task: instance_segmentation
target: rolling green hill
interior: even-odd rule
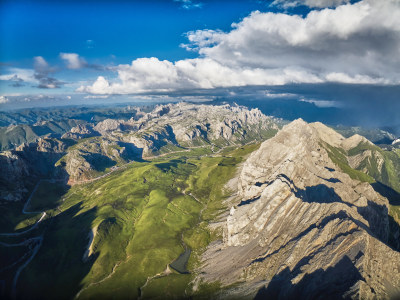
[[[74,186],[61,196],[62,189],[41,197],[34,197],[29,208],[46,209],[47,216],[34,231],[6,240],[16,242],[27,238],[42,237],[43,241],[40,250],[27,268],[23,269],[19,278],[17,288],[19,297],[48,298],[71,298],[79,293],[79,298],[135,298],[141,295],[145,298],[154,296],[161,298],[189,296],[187,287],[192,285],[199,256],[204,248],[220,233],[211,231],[207,226],[219,211],[225,208],[221,201],[228,195],[222,186],[234,175],[237,166],[247,154],[258,148],[258,143],[234,149],[227,149],[215,156],[204,156],[204,149],[194,149],[189,152],[178,153],[149,161],[132,163],[126,168],[91,183]],[[182,274],[167,266],[184,253],[186,249],[192,249],[187,264],[188,273]],[[23,227],[36,221],[38,216],[27,215],[26,220],[8,219],[21,231]],[[213,286],[200,285],[198,295],[205,293]],[[39,190],[49,190],[51,183],[43,182]],[[18,270],[14,268],[7,270],[11,274]],[[95,233],[92,242],[89,237],[91,232]],[[84,253],[90,247],[90,256]],[[7,288],[11,288],[10,282],[6,282]]]

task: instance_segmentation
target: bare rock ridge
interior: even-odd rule
[[[279,128],[279,120],[263,115],[259,109],[248,109],[244,107],[225,105],[216,106],[208,105],[198,105],[186,103],[158,105],[153,111],[146,113],[137,108],[129,120],[107,119],[96,124],[78,124],[62,135],[61,140],[53,138],[41,138],[36,142],[22,145],[14,150],[1,153],[0,162],[5,171],[4,176],[0,175],[0,200],[21,200],[27,194],[29,185],[43,177],[66,176],[71,183],[92,179],[107,169],[117,165],[174,151],[181,151],[189,148],[209,146],[216,151],[222,147],[230,145],[240,145],[250,142],[263,140],[274,135]]]
[[[251,154],[244,164],[238,180],[237,196],[223,225],[224,235],[223,241],[212,243],[204,254],[199,276],[207,281],[220,281],[223,285],[238,284],[221,297],[229,298],[236,295],[273,299],[314,298],[329,298],[380,299],[392,297],[400,293],[400,253],[388,246],[389,227],[388,210],[388,200],[377,193],[369,184],[353,180],[333,163],[323,145],[327,143],[336,147],[358,144],[360,138],[354,137],[346,140],[339,134],[320,123],[308,124],[300,119],[288,124],[272,138],[264,142],[259,149]]]
[[[75,140],[79,143],[67,151],[67,155],[62,160],[70,177],[70,182],[90,179],[94,171],[139,158],[145,158],[173,151],[183,150],[188,147],[204,146],[214,144],[221,146],[244,143],[256,140],[261,140],[276,132],[278,128],[273,118],[265,116],[257,109],[249,110],[243,107],[225,105],[221,106],[199,105],[185,103],[158,105],[154,110],[148,113],[139,112],[128,121],[107,119],[98,123],[94,126],[86,125],[79,125],[63,136]],[[80,140],[91,136],[93,139]]]

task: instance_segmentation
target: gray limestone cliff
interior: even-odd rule
[[[220,297],[246,296],[271,299],[322,298],[382,299],[392,297],[400,293],[400,253],[388,245],[389,229],[388,200],[374,191],[370,184],[352,179],[333,163],[323,145],[328,144],[339,148],[353,142],[320,123],[308,124],[301,120],[296,120],[285,127],[272,138],[264,142],[257,151],[253,152],[243,165],[238,181],[237,196],[231,203],[231,208],[222,227],[224,234],[224,240],[211,244],[203,256],[203,265],[200,269],[200,277],[208,282],[219,281],[225,286],[236,284]]]

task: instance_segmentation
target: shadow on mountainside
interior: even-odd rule
[[[371,184],[375,191],[384,197],[388,199],[389,203],[392,207],[392,215],[389,215],[389,224],[390,230],[389,241],[389,245],[395,249],[395,250],[400,251],[400,193],[388,186],[380,182],[376,182]],[[392,216],[394,214],[395,218]]]
[[[341,259],[335,266],[330,267],[325,270],[319,269],[309,274],[307,274],[297,283],[293,285],[292,280],[302,273],[302,267],[308,265],[314,256],[313,253],[309,256],[302,258],[291,271],[288,267],[274,276],[266,287],[259,290],[255,299],[333,299],[350,298],[357,295],[347,294],[351,289],[359,280],[363,280],[363,278],[358,270],[355,266],[358,260],[365,255],[360,250],[354,257],[344,256]],[[399,251],[399,244],[400,228],[398,223],[394,221],[393,217],[388,214],[390,231],[389,240],[387,240],[387,232],[383,225],[382,216],[388,213],[385,205],[380,205],[372,201],[368,201],[368,205],[364,207],[357,207],[357,211],[371,224],[368,226],[353,218],[344,210],[325,218],[318,224],[314,224],[287,243],[289,243],[298,239],[305,235],[313,229],[322,227],[332,220],[337,218],[342,219],[349,219],[393,249]],[[294,184],[292,180],[282,173],[278,178],[283,181],[286,181],[294,194],[305,202],[312,203],[341,203],[354,207],[353,204],[343,201],[334,189],[323,184],[319,184],[315,186],[310,186],[303,189],[298,189]],[[400,205],[400,195],[392,189],[379,183],[372,185],[376,191],[388,198],[391,205]],[[273,253],[259,259],[256,261],[263,261],[286,246],[284,245]],[[336,237],[340,238],[341,234]]]
[[[18,299],[72,299],[82,287],[81,283],[84,277],[88,274],[97,258],[98,254],[94,254],[85,262],[83,262],[83,257],[88,245],[88,234],[92,228],[92,223],[96,216],[97,209],[93,208],[80,213],[82,208],[82,203],[78,203],[65,211],[57,215],[44,220],[40,225],[40,230],[43,236],[42,245],[34,258],[22,272],[18,281],[16,294]]]
[[[369,222],[369,227],[363,226],[365,230],[379,239],[394,250],[399,251],[400,249],[400,226],[391,215],[389,215],[385,205],[380,205],[372,201],[368,201],[368,205],[364,207],[357,207],[357,211]],[[353,204],[343,201],[341,197],[336,193],[334,189],[323,184],[319,184],[315,186],[309,186],[304,189],[299,189],[294,185],[293,181],[284,174],[280,174],[278,178],[287,182],[296,196],[304,201],[309,203],[313,202],[318,203],[332,203],[336,202],[345,204],[349,206],[354,206]],[[383,196],[388,198],[391,205],[400,205],[400,194],[394,190],[380,183],[376,183],[371,185],[375,190]],[[389,236],[387,240],[387,232],[382,221],[382,216],[386,214],[388,216],[389,224]],[[400,214],[400,206],[397,213]]]
[[[146,161],[142,159],[143,152],[143,148],[140,148],[135,145],[132,143],[118,142],[118,145],[122,147],[125,147],[126,151],[122,156],[124,159],[129,161],[133,160],[141,162]]]
[[[356,207],[357,211],[368,221],[369,227],[362,224],[362,227],[368,232],[395,250],[399,251],[400,247],[400,225],[394,220],[392,216],[388,214],[387,207],[384,205],[380,205],[372,201],[368,201],[367,206],[363,207]],[[290,178],[284,174],[277,175],[275,180],[277,179],[287,184],[293,194],[297,197],[308,203],[318,203],[322,204],[337,203],[341,203],[351,207],[355,207],[354,204],[345,201],[335,192],[334,188],[326,186],[325,184],[320,184],[313,186],[308,186],[303,189],[298,188]],[[400,196],[397,192],[390,188],[379,184],[378,186],[384,196],[389,198],[390,205],[399,205],[400,201]],[[386,226],[384,218],[385,214],[388,217],[390,230],[389,237],[388,241]],[[259,199],[260,198],[256,198],[243,201],[243,199],[238,206],[246,205]],[[270,184],[274,181],[269,181],[265,182],[256,182],[255,185],[259,187]],[[400,206],[397,212],[399,220],[400,218]],[[355,221],[352,217],[351,219],[360,226],[361,222]],[[343,218],[351,218],[348,214]],[[377,185],[373,186],[377,190]]]
[[[371,184],[371,185],[374,189],[374,190],[384,197],[386,197],[389,201],[390,205],[396,206],[400,206],[400,193],[396,191],[390,187],[380,182],[376,182]]]
[[[301,268],[309,263],[311,257],[304,257],[291,271],[288,267],[273,277],[267,286],[260,289],[254,299],[336,299],[349,298],[355,295],[345,294],[360,280],[364,279],[354,265],[357,260],[364,255],[360,251],[352,260],[347,256],[343,256],[341,260],[335,265],[324,270],[319,269],[310,274],[306,274],[296,285],[291,282],[295,277],[302,273]]]
[[[103,172],[108,168],[115,166],[118,162],[114,161],[108,157],[99,153],[91,153],[87,155],[86,155],[85,159],[90,163],[97,172]]]
[[[338,202],[346,204],[352,207],[352,204],[347,202],[343,201],[340,196],[338,196],[334,189],[323,184],[319,184],[315,186],[308,186],[304,189],[296,189],[294,192],[295,196],[301,199],[305,202],[312,203],[312,202],[323,203],[331,203]]]

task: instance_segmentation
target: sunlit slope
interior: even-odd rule
[[[224,207],[221,200],[226,197],[222,186],[234,175],[237,166],[242,160],[243,156],[255,149],[257,145],[251,145],[213,157],[198,156],[195,151],[152,161],[132,164],[125,170],[115,172],[109,176],[89,184],[73,186],[63,198],[65,199],[58,208],[48,212],[54,216],[47,219],[41,227],[44,232],[43,244],[37,255],[22,273],[18,283],[19,297],[70,298],[77,295],[81,298],[118,298],[157,297],[164,298],[168,296],[181,297],[191,292],[190,283],[195,277],[193,271],[198,262],[198,255],[214,237],[207,227],[209,221]],[[187,267],[191,274],[180,274],[167,266],[181,255],[187,247],[192,250]],[[200,286],[199,295],[208,289]]]

